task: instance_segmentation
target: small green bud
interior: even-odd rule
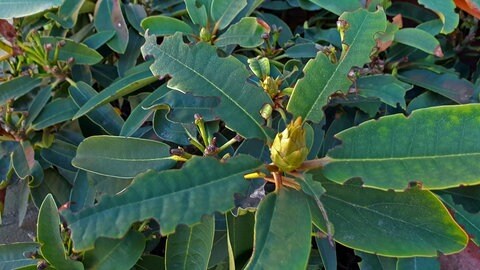
[[[305,130],[303,127],[302,117],[298,117],[296,120],[291,122],[283,132],[278,133],[274,140],[270,150],[271,152],[271,158],[273,162],[281,171],[288,172],[295,170],[304,162],[309,152],[306,143]]]
[[[200,30],[200,37],[201,41],[208,42],[210,42],[212,39],[212,35],[208,29],[204,27]]]

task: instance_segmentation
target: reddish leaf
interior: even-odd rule
[[[472,1],[468,0],[454,0],[457,7],[470,14],[478,19],[480,19],[480,7],[476,6]]]
[[[441,270],[475,270],[479,269],[480,261],[480,251],[479,247],[474,244],[474,243],[470,241],[467,246],[464,250],[458,253],[450,255],[440,255],[439,260],[441,264]]]
[[[16,33],[15,29],[8,21],[4,19],[0,19],[0,35],[1,35],[12,44],[14,43],[16,37]]]

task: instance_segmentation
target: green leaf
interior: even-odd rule
[[[398,74],[398,78],[403,81],[422,87],[441,95],[461,104],[469,102],[474,90],[473,84],[465,79],[460,79],[457,75],[450,73],[439,74],[425,69],[413,69],[411,70],[403,71]]]
[[[95,50],[99,48],[106,43],[111,39],[114,37],[116,32],[112,30],[113,31],[108,31],[98,32],[90,36],[83,41],[84,44],[90,48],[95,49]]]
[[[178,224],[192,225],[200,221],[201,216],[217,211],[222,212],[228,211],[234,207],[234,194],[245,191],[248,186],[248,182],[244,180],[243,175],[255,171],[263,164],[252,157],[244,155],[239,155],[222,163],[214,158],[208,157],[194,157],[188,161],[182,169],[157,172],[151,171],[137,176],[125,191],[113,197],[105,195],[96,206],[74,214],[69,212],[63,213],[72,231],[72,238],[74,242],[74,249],[78,251],[91,248],[96,238],[101,237],[122,237],[128,230],[133,222],[153,217],[160,222],[160,231],[164,236],[173,232]],[[115,226],[111,226],[110,221],[114,217],[117,221]],[[215,170],[210,170],[206,168],[215,168]]]
[[[337,257],[335,245],[332,246],[328,238],[326,237],[315,237],[315,240],[317,245],[318,251],[325,269],[326,270],[333,270],[337,269]]]
[[[64,0],[63,3],[58,10],[58,14],[48,13],[44,16],[54,20],[64,28],[68,29],[72,28],[76,23],[79,12],[85,1],[86,0]]]
[[[155,111],[153,119],[153,129],[156,135],[160,138],[167,141],[182,145],[190,145],[190,137],[188,136],[188,132],[194,136],[196,135],[196,127],[192,124],[185,124],[181,123],[173,122],[167,119],[168,110],[163,109]]]
[[[40,89],[35,98],[28,109],[28,115],[25,121],[25,126],[28,127],[37,117],[49,100],[51,96],[52,89],[52,85],[48,85]]]
[[[43,201],[45,197],[49,194],[53,194],[57,206],[60,206],[69,201],[69,196],[71,187],[68,181],[59,174],[56,170],[52,169],[48,169],[44,171],[44,178],[42,182],[38,185],[34,187],[30,187],[32,199],[36,206],[39,208]]]
[[[120,77],[124,77],[127,72],[136,66],[139,57],[141,53],[140,49],[142,45],[143,45],[145,41],[143,37],[138,34],[135,29],[129,29],[129,43],[126,50],[125,54],[120,55],[119,59],[117,63],[117,67]]]
[[[297,116],[302,116],[303,119],[318,122],[322,119],[324,114],[322,109],[328,102],[329,96],[338,91],[347,92],[352,83],[347,76],[351,68],[355,66],[362,66],[366,63],[370,62],[370,53],[375,45],[374,35],[378,32],[385,31],[386,27],[386,18],[382,9],[372,13],[362,9],[351,13],[344,13],[339,19],[346,22],[348,24],[343,42],[345,47],[337,64],[332,63],[326,55],[321,52],[318,53],[316,58],[309,61],[304,69],[305,76],[297,82],[287,107],[287,110]]]
[[[328,191],[321,196],[321,200],[335,229],[334,239],[340,243],[357,250],[385,256],[404,257],[420,256],[431,257],[437,256],[437,252],[448,254],[455,253],[463,249],[468,241],[467,235],[453,219],[445,208],[435,195],[428,190],[408,189],[404,192],[385,191],[348,184],[341,185],[333,183],[323,183],[324,188]],[[318,208],[310,207],[313,223],[324,232],[326,230],[324,220]],[[315,204],[314,200],[310,200],[311,205]]]
[[[41,150],[41,154],[42,158],[53,165],[58,167],[72,172],[76,172],[78,168],[72,167],[71,162],[76,153],[77,147],[70,143],[57,139],[53,143],[50,148],[45,148]]]
[[[100,127],[104,130],[109,134],[114,135],[118,135],[121,129],[124,124],[123,120],[114,109],[113,106],[107,103],[93,110],[86,114],[89,119]],[[70,95],[77,106],[81,107],[87,102],[91,99],[98,95],[98,92],[94,90],[91,86],[84,82],[80,81],[69,87],[69,91]]]
[[[211,6],[211,13],[212,18],[216,23],[218,25],[218,29],[221,30],[228,26],[233,20],[247,4],[247,0],[239,0],[235,1],[225,0],[213,0]]]
[[[191,92],[196,95],[205,96],[218,96],[221,100],[216,111],[228,127],[240,133],[243,137],[250,138],[254,137],[269,140],[271,136],[263,125],[263,119],[260,114],[260,109],[267,103],[271,104],[271,99],[263,90],[247,82],[249,73],[241,62],[231,56],[224,58],[218,57],[215,48],[203,42],[190,46],[184,44],[180,34],[165,38],[161,46],[157,46],[155,36],[146,36],[146,44],[141,48],[144,56],[151,55],[156,59],[151,68],[152,72],[159,77],[169,73],[173,78],[168,81],[168,87],[185,92]],[[255,99],[250,98],[255,94]]]
[[[393,107],[397,107],[397,103],[404,109],[406,109],[405,96],[406,91],[410,90],[413,86],[409,84],[404,83],[400,81],[393,76],[389,74],[383,74],[379,75],[376,75],[364,77],[361,77],[356,80],[356,86],[358,93],[358,95],[366,97],[374,97],[378,98],[383,102]]]
[[[0,84],[0,104],[3,106],[8,100],[12,99],[16,99],[28,93],[40,85],[42,81],[40,78],[34,78],[27,76],[21,76],[13,79],[4,83]]]
[[[215,45],[219,47],[230,45],[238,45],[245,48],[254,48],[259,46],[263,44],[264,40],[263,41],[262,36],[266,31],[257,21],[257,19],[252,17],[247,17],[242,19],[237,23],[229,27],[226,32],[219,36],[215,41]]]
[[[135,270],[164,270],[165,268],[165,262],[164,258],[159,256],[153,255],[145,255],[140,258],[140,259],[135,266],[136,266]]]
[[[106,43],[115,52],[123,54],[127,48],[129,37],[127,25],[123,16],[119,0],[101,0],[96,3],[94,18],[94,25],[98,32],[109,31],[115,31],[115,36]]]
[[[361,258],[361,262],[359,264],[360,270],[397,270],[397,264],[398,260],[397,258],[387,257],[377,255],[363,252],[357,250],[356,249],[355,254]]]
[[[415,258],[399,258],[397,262],[396,270],[422,270],[426,269],[433,270],[440,270],[440,264],[439,259],[435,258],[413,257]]]
[[[227,224],[229,255],[229,262],[232,267],[229,269],[243,269],[244,265],[248,262],[248,260],[251,256],[253,248],[254,234],[254,230],[255,218],[253,213],[249,212],[245,214],[237,216],[233,216],[231,213],[227,213]]]
[[[59,60],[66,61],[71,57],[75,58],[75,64],[83,65],[82,64],[88,65],[92,65],[100,62],[104,57],[96,51],[83,44],[75,42],[73,40],[56,37],[41,37],[42,44],[51,43],[55,49],[57,43],[61,41],[65,41],[65,45],[59,49],[58,58]],[[53,61],[54,55],[54,50],[49,52],[49,59]]]
[[[33,243],[17,243],[0,245],[0,270],[9,270],[28,265],[36,264],[38,260],[25,255],[36,252],[36,251],[40,244],[32,242]]]
[[[32,146],[28,140],[18,143],[11,155],[11,163],[15,172],[19,178],[24,179],[31,175],[31,172],[35,164],[34,150]]]
[[[77,153],[72,163],[75,167],[97,174],[122,178],[131,178],[140,173],[148,169],[161,170],[170,168],[176,163],[170,157],[169,146],[161,142],[136,138],[130,138],[110,136],[93,136],[86,139],[78,146]]]
[[[190,18],[194,24],[197,24],[203,27],[207,27],[208,17],[207,9],[202,0],[184,0],[186,7],[186,9],[190,17]]]
[[[437,15],[443,23],[443,27],[441,33],[446,34],[453,32],[457,28],[459,21],[459,15],[455,11],[456,6],[453,0],[419,0],[418,3],[423,5],[437,14]]]
[[[209,259],[213,243],[215,227],[214,218],[211,216],[203,216],[201,222],[192,226],[182,225],[184,224],[178,226],[174,234],[169,235],[166,244],[165,259],[166,269],[180,270],[201,269],[207,269]]]
[[[146,18],[147,16],[146,9],[145,11],[145,6],[141,4],[134,4],[130,3],[126,5],[125,6],[125,11],[127,19],[132,27],[137,31],[137,33],[143,34],[144,30],[142,29],[141,24],[142,20]]]
[[[38,242],[41,244],[40,251],[44,259],[52,266],[57,269],[84,269],[83,264],[78,261],[74,261],[69,258],[66,252],[60,232],[60,220],[57,207],[52,195],[48,194],[45,198],[39,210],[37,229],[37,234]]]
[[[37,13],[43,11],[56,7],[60,6],[64,0],[15,0],[14,2],[8,1],[0,1],[0,19],[4,19],[13,18],[23,17]]]
[[[478,193],[479,189],[477,185],[472,187],[461,187],[442,191],[438,191],[441,201],[447,206],[454,216],[456,221],[464,228],[471,237],[471,239],[477,246],[480,242],[480,218],[478,206]]]
[[[77,112],[78,108],[71,98],[59,98],[52,101],[45,106],[38,116],[33,122],[32,127],[35,130],[40,130],[71,119],[75,114]]]
[[[120,136],[130,137],[144,124],[154,111],[145,109],[146,105],[150,104],[164,95],[168,90],[166,84],[164,84],[159,87],[151,93],[139,104],[135,108],[130,114],[123,126],[120,133]]]
[[[336,137],[341,140],[342,144],[329,152],[328,157],[329,162],[324,169],[325,176],[331,180],[338,182],[343,182],[354,177],[361,177],[366,186],[388,189],[402,190],[407,187],[410,181],[420,181],[425,189],[440,189],[462,185],[471,185],[480,183],[480,168],[476,165],[480,160],[480,147],[477,143],[475,138],[480,135],[478,127],[480,120],[477,116],[480,112],[480,104],[470,104],[454,106],[443,106],[416,110],[407,118],[401,114],[382,117],[378,120],[367,121],[358,126],[339,133]]]
[[[167,118],[174,122],[185,123],[192,123],[194,120],[194,115],[197,114],[201,115],[204,121],[213,121],[218,119],[215,109],[219,105],[220,99],[216,97],[200,96],[195,96],[189,93],[185,94],[179,91],[171,90],[161,97],[149,103],[143,105],[145,109],[151,109],[155,107],[162,109],[166,107],[170,109]]]
[[[398,30],[395,34],[394,41],[413,47],[425,52],[439,57],[443,57],[443,53],[438,40],[434,36],[427,32],[423,30],[414,28],[405,28]]]
[[[283,188],[278,191],[268,194],[260,204],[256,214],[254,249],[253,255],[250,260],[245,269],[247,270],[256,269],[306,269],[310,252],[312,226],[308,202],[305,195],[300,192]]]
[[[69,201],[71,202],[69,209],[74,212],[77,212],[85,208],[93,206],[95,201],[96,191],[94,185],[93,180],[88,178],[87,172],[78,169],[70,195]]]
[[[94,109],[98,107],[111,101],[135,91],[157,80],[152,74],[149,70],[144,70],[130,74],[129,74],[122,78],[117,80],[111,84],[97,95],[92,98],[85,103],[78,111],[74,116],[73,119],[76,119],[88,113]]]
[[[174,35],[177,31],[186,34],[192,34],[193,30],[188,24],[178,19],[162,15],[157,15],[155,16],[150,16],[141,21],[141,25],[143,29],[148,30],[149,33],[154,35],[161,36]]]
[[[362,7],[361,2],[362,1],[354,0],[338,0],[334,1],[316,0],[308,0],[311,2],[337,15],[341,15],[343,13],[347,11],[352,11],[357,10],[357,9]]]
[[[103,270],[120,269],[129,269],[135,265],[137,261],[141,256],[145,247],[145,239],[143,235],[137,231],[132,230],[121,239],[114,239],[100,238],[96,241],[94,249],[85,252],[83,262],[87,269]]]

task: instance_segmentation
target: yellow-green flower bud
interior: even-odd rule
[[[206,42],[210,42],[212,39],[212,35],[208,29],[203,27],[202,29],[201,27],[200,34],[200,40]]]
[[[295,170],[304,162],[308,154],[308,149],[306,146],[305,130],[300,116],[296,120],[291,122],[284,131],[283,131],[276,136],[271,147],[271,158],[273,162],[281,171],[288,172]]]
[[[276,80],[269,76],[267,76],[261,83],[263,89],[272,97],[274,97],[278,92],[278,85]]]

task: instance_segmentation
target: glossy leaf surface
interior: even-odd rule
[[[177,225],[182,224],[192,225],[200,221],[203,215],[210,214],[215,211],[224,212],[234,207],[233,194],[244,192],[248,186],[248,182],[244,180],[243,175],[255,170],[261,166],[260,162],[250,156],[238,156],[222,163],[213,158],[192,158],[181,170],[170,170],[159,172],[151,171],[137,176],[129,187],[122,193],[113,197],[104,196],[101,202],[94,207],[75,213],[65,213],[64,215],[72,231],[72,235],[75,250],[83,250],[92,247],[96,237],[122,237],[130,227],[131,223],[153,217],[161,223],[161,234],[170,234],[174,232]],[[111,227],[108,222],[111,216],[116,216],[118,221],[117,226]],[[215,166],[216,170],[205,170],[211,166]],[[203,177],[195,177],[199,173]],[[190,205],[195,205],[194,209]]]
[[[238,132],[243,136],[249,138],[254,137],[266,140],[271,137],[262,124],[263,120],[259,112],[263,105],[271,102],[263,90],[247,82],[249,74],[241,62],[232,57],[219,58],[216,53],[215,48],[205,43],[189,46],[183,43],[181,35],[177,34],[172,37],[165,38],[161,46],[157,46],[155,36],[147,36],[146,44],[141,48],[144,56],[151,55],[156,59],[151,68],[152,72],[157,76],[162,76],[169,73],[173,78],[168,81],[168,87],[182,91],[191,92],[198,95],[216,96],[221,99],[217,112],[220,117],[225,121],[227,126]],[[255,100],[250,98],[251,94],[256,94]],[[208,66],[215,66],[217,69],[209,69]]]
[[[272,268],[305,269],[307,265],[310,251],[311,231],[311,218],[309,212],[309,205],[305,195],[297,191],[283,188],[278,192],[268,194],[260,205],[256,214],[254,249],[253,254],[245,269],[265,269]]]
[[[347,25],[343,42],[346,48],[342,51],[342,55],[336,64],[332,63],[326,55],[320,52],[317,55],[315,59],[309,61],[304,69],[305,76],[297,82],[289,102],[287,108],[291,113],[297,116],[302,116],[303,119],[318,122],[324,117],[323,108],[328,102],[328,97],[337,91],[347,92],[352,82],[347,78],[347,74],[353,66],[362,66],[370,61],[369,55],[375,43],[373,36],[377,33],[385,30],[386,26],[386,21],[385,14],[382,10],[372,13],[365,10],[359,10],[351,13],[345,13],[339,18],[347,23]]]
[[[360,177],[366,186],[388,189],[402,190],[407,187],[409,182],[416,181],[421,182],[424,188],[433,189],[439,189],[467,184],[471,185],[480,183],[480,168],[474,165],[480,162],[480,147],[474,139],[480,136],[479,119],[480,107],[477,103],[467,105],[445,106],[416,110],[408,118],[401,114],[383,117],[377,121],[368,121],[357,127],[351,128],[336,135],[343,143],[328,153],[329,161],[324,171],[326,177],[337,182],[343,182],[354,177]]]
[[[329,218],[335,227],[334,239],[344,245],[358,250],[385,256],[403,257],[420,256],[435,257],[438,251],[447,254],[458,252],[466,246],[468,238],[464,231],[454,221],[440,201],[430,191],[414,189],[403,192],[383,191],[350,184],[340,185],[332,183],[323,184],[327,192],[322,195],[321,200],[326,209]],[[325,227],[323,219],[317,208],[311,207],[313,221],[316,226],[325,231]],[[315,203],[311,200],[311,205]]]
[[[75,167],[98,174],[122,178],[131,178],[141,172],[147,171],[149,169],[160,170],[170,168],[176,163],[170,157],[169,146],[161,142],[136,138],[130,138],[110,136],[93,136],[84,140],[79,146],[75,157],[72,162]]]

